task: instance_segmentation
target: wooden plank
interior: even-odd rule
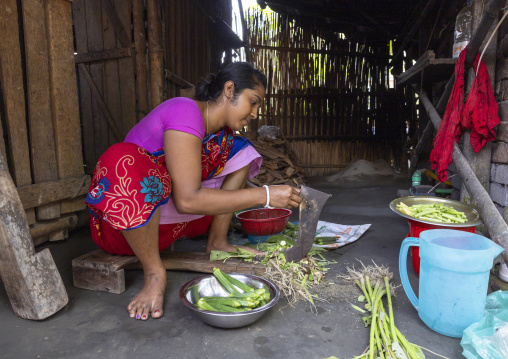
[[[27,208],[26,210],[25,208],[25,213],[28,226],[29,225],[31,225],[35,223],[36,221],[36,217],[34,208]]]
[[[114,138],[116,142],[121,142],[123,138],[121,132],[118,128],[104,99],[97,85],[94,81],[90,73],[84,64],[79,64],[80,75],[87,83],[92,91],[93,96],[94,100],[98,103],[99,107],[106,119],[106,121],[110,128]]]
[[[136,67],[136,80],[138,109],[138,115],[137,117],[138,121],[145,117],[149,113],[148,101],[147,78],[146,46],[145,29],[144,4],[144,0],[133,0],[133,27]]]
[[[121,76],[119,70],[118,61],[105,61],[103,64],[104,71],[103,76],[103,88],[101,94],[94,92],[94,94],[99,97],[99,104],[103,101],[106,108],[107,115],[104,113],[109,125],[107,143],[110,145],[123,141],[124,135],[122,120],[121,99],[119,82]],[[102,17],[103,39],[103,45],[105,50],[117,47],[117,35],[112,24],[111,17],[116,18],[119,23],[118,15],[111,1],[102,2]],[[106,4],[110,4],[109,12],[114,12],[114,17],[105,10],[109,8]],[[90,86],[96,87],[92,80]],[[110,123],[110,120],[114,125],[113,127]]]
[[[22,1],[26,61],[28,116],[30,131],[30,144],[32,159],[33,178],[35,183],[53,181],[58,179],[54,137],[50,101],[50,95],[48,86],[49,80],[49,71],[44,12],[44,4],[40,1]],[[54,203],[37,207],[37,218],[42,220],[60,217],[60,203]]]
[[[125,256],[113,255],[101,250],[97,250],[76,258],[72,262],[74,286],[85,289],[105,291],[118,294],[125,291],[125,278],[124,269],[135,270],[141,269],[141,264],[135,256]],[[208,273],[212,273],[214,267],[219,268],[225,272],[230,273],[236,272],[260,275],[265,273],[266,269],[264,265],[257,263],[249,263],[239,259],[231,258],[224,262],[220,261],[210,261],[210,255],[203,253],[181,252],[161,252],[161,258],[164,265],[167,270],[181,270]]]
[[[0,85],[2,86],[3,102],[4,109],[2,114],[7,125],[7,135],[9,144],[8,155],[13,179],[16,186],[26,185],[31,183],[31,176],[25,108],[25,99],[23,81],[23,75],[19,37],[18,13],[16,0],[4,0],[0,6],[0,32],[2,35],[2,41],[0,41]]]
[[[47,0],[45,4],[46,16],[46,26],[48,41],[50,76],[50,81],[52,112],[58,169],[58,179],[81,176],[83,172],[83,162],[81,142],[81,132],[79,112],[79,106],[74,56],[73,36],[71,10],[71,3],[59,0]]]
[[[122,48],[114,48],[95,52],[79,53],[75,55],[75,64],[102,61],[121,58],[126,57],[132,57],[132,51],[130,47],[124,47]]]
[[[14,311],[17,316],[27,319],[40,320],[48,317],[60,310],[68,303],[68,297],[60,275],[48,248],[36,254],[26,219],[23,215],[23,208],[3,156],[0,157],[0,211],[0,275]],[[0,5],[1,12],[7,9]],[[10,9],[15,13],[14,8]]]
[[[47,182],[41,183],[18,187],[16,189],[20,197],[21,203],[25,209],[36,207],[50,203],[59,201],[76,196],[80,196],[87,193],[90,186],[91,178],[87,175],[74,178],[69,178],[52,182]]]
[[[163,56],[161,42],[161,28],[160,9],[158,1],[154,0],[147,2],[148,41],[148,53],[150,73],[151,106],[153,108],[157,107],[163,100],[163,62],[162,64]]]
[[[53,220],[43,221],[37,222],[30,226],[30,234],[33,239],[37,238],[42,236],[55,234],[56,239],[56,233],[61,231],[65,229],[69,229],[74,227],[78,221],[77,215],[73,214],[74,215],[65,215]],[[51,241],[51,235],[50,238]]]
[[[30,161],[25,113],[25,101],[23,81],[23,71],[21,65],[21,52],[19,40],[19,30],[17,5],[15,0],[6,0],[0,6],[0,32],[2,35],[2,41],[0,41],[0,84],[3,97],[3,119],[7,125],[7,136],[9,144],[9,148],[4,149],[11,168],[14,183],[18,186],[26,185],[32,182],[30,165]],[[26,215],[30,222],[35,221],[35,213],[33,209],[27,209]]]
[[[62,230],[60,230],[52,233],[48,235],[48,241],[52,242],[64,240],[69,237],[68,232],[68,230],[66,229]]]
[[[134,65],[135,59],[133,58],[122,58],[118,60],[118,67],[120,75],[119,81],[121,105],[121,115],[123,135],[122,141],[130,130],[137,124],[136,105],[136,85]],[[131,30],[132,8],[131,1],[115,0],[116,9],[120,20],[124,28]],[[128,36],[129,46],[132,46],[132,38],[131,31],[127,33]]]
[[[0,111],[0,152],[4,158],[7,158],[6,153],[5,141],[4,140],[3,126],[1,125],[4,121],[2,117],[2,111]],[[1,86],[0,88],[0,93],[1,93]],[[0,95],[0,99],[2,97],[1,94]]]
[[[113,27],[114,31],[116,34],[123,48],[131,45],[130,37],[125,29],[126,29],[125,24],[123,24],[112,1],[113,0],[101,0],[102,6],[109,20]]]
[[[83,76],[78,70],[78,75],[80,79],[79,84],[79,96],[81,115],[83,139],[83,149],[85,172],[91,175],[97,161],[95,140],[92,110],[92,105],[91,90],[86,81],[81,77]],[[82,54],[89,53],[87,37],[86,22],[86,15],[85,0],[74,0],[72,6],[73,20],[76,31],[75,32],[76,50],[78,54]],[[91,51],[96,53],[101,51]]]
[[[61,214],[65,214],[72,213],[82,210],[86,209],[86,205],[84,201],[85,201],[86,195],[81,195],[83,196],[75,197],[77,198],[68,199],[63,202],[64,204],[61,209]]]
[[[195,86],[190,82],[172,72],[167,69],[164,70],[165,78],[184,88],[191,88]]]
[[[104,51],[103,40],[102,8],[99,0],[86,0],[85,3],[87,40],[88,51]],[[108,138],[109,127],[108,123],[104,120],[98,100],[97,96],[93,94],[93,90],[90,86],[90,82],[88,79],[85,83],[90,87],[92,96],[91,99],[91,107],[93,123],[93,129],[92,134],[95,144],[95,159],[94,166],[99,157],[109,148]],[[92,79],[101,94],[103,90],[103,85],[104,63],[92,63],[86,67]],[[84,81],[83,74],[83,68],[80,64],[79,68],[80,74]]]

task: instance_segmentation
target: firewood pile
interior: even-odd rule
[[[255,177],[249,180],[249,181],[258,186],[269,185],[285,185],[298,186],[306,183],[304,170],[298,164],[297,159],[292,156],[288,148],[286,141],[282,139],[260,138],[255,139],[253,134],[250,132],[245,135],[253,144],[257,152],[262,155],[263,159],[262,165],[259,174]]]

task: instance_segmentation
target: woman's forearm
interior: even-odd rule
[[[266,204],[266,190],[262,187],[233,190],[221,189],[217,189],[202,187],[192,195],[187,195],[186,198],[178,198],[177,194],[172,195],[176,207],[179,213],[186,214],[217,215],[235,212],[237,211]]]

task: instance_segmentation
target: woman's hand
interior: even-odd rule
[[[300,196],[300,189],[287,185],[278,185],[276,186],[270,186],[268,187],[270,194],[270,201],[269,206],[277,208],[293,208],[299,206],[302,200]]]

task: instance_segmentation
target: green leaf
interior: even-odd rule
[[[362,302],[366,302],[366,297],[364,295],[360,295],[358,298],[358,301]]]
[[[397,359],[408,359],[407,355],[406,354],[399,343],[397,342],[392,342],[391,346],[392,350],[396,356]]]
[[[420,347],[416,346],[417,345],[412,345],[413,348],[415,352],[418,357],[418,358],[423,359],[425,359],[425,355]]]

